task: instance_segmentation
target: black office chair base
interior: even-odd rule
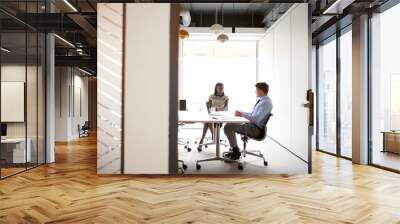
[[[243,169],[243,165],[241,161],[239,160],[234,160],[227,158],[219,157],[216,157],[212,158],[201,160],[196,161],[196,169],[199,170],[201,169],[201,167],[200,163],[204,162],[217,161],[222,161],[228,163],[237,163],[238,165],[238,169],[241,170]]]
[[[185,145],[184,148],[189,152],[191,152],[191,148],[189,146]]]
[[[185,147],[183,148],[189,152],[191,152],[190,143],[190,141],[186,138],[179,138],[178,141],[178,145],[181,145]]]
[[[184,171],[188,168],[186,164],[185,164],[183,160],[178,160],[178,163],[182,163],[182,167],[178,167],[178,174],[180,175],[184,174]]]

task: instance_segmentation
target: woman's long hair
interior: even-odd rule
[[[223,89],[224,85],[224,84],[220,82],[216,83],[214,90],[214,95],[217,96],[224,96],[224,90],[221,95],[218,95],[217,89],[220,85]]]

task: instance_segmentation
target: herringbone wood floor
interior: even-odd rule
[[[386,223],[400,223],[400,175],[366,166],[353,165],[348,161],[319,153],[314,154],[314,171],[313,175],[250,177],[142,177],[116,176],[96,176],[96,143],[94,138],[87,138],[80,141],[57,145],[57,163],[40,167],[10,178],[0,181],[0,223],[210,223]]]

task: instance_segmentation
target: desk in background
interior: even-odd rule
[[[1,157],[2,163],[9,164],[24,164],[27,162],[31,162],[31,148],[32,142],[30,138],[26,139],[27,144],[26,151],[25,150],[25,138],[4,138],[6,139],[1,139]]]
[[[384,131],[383,133],[382,131],[383,137],[383,148],[382,152],[389,152],[393,153],[400,154],[400,131]]]

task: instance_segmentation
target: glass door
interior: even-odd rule
[[[317,150],[323,151],[334,154],[337,152],[337,134],[336,136],[337,128],[337,115],[336,111],[337,91],[337,69],[336,62],[337,58],[336,36],[333,36],[319,46],[317,51],[318,57],[317,64],[318,62],[317,93],[317,117]]]

